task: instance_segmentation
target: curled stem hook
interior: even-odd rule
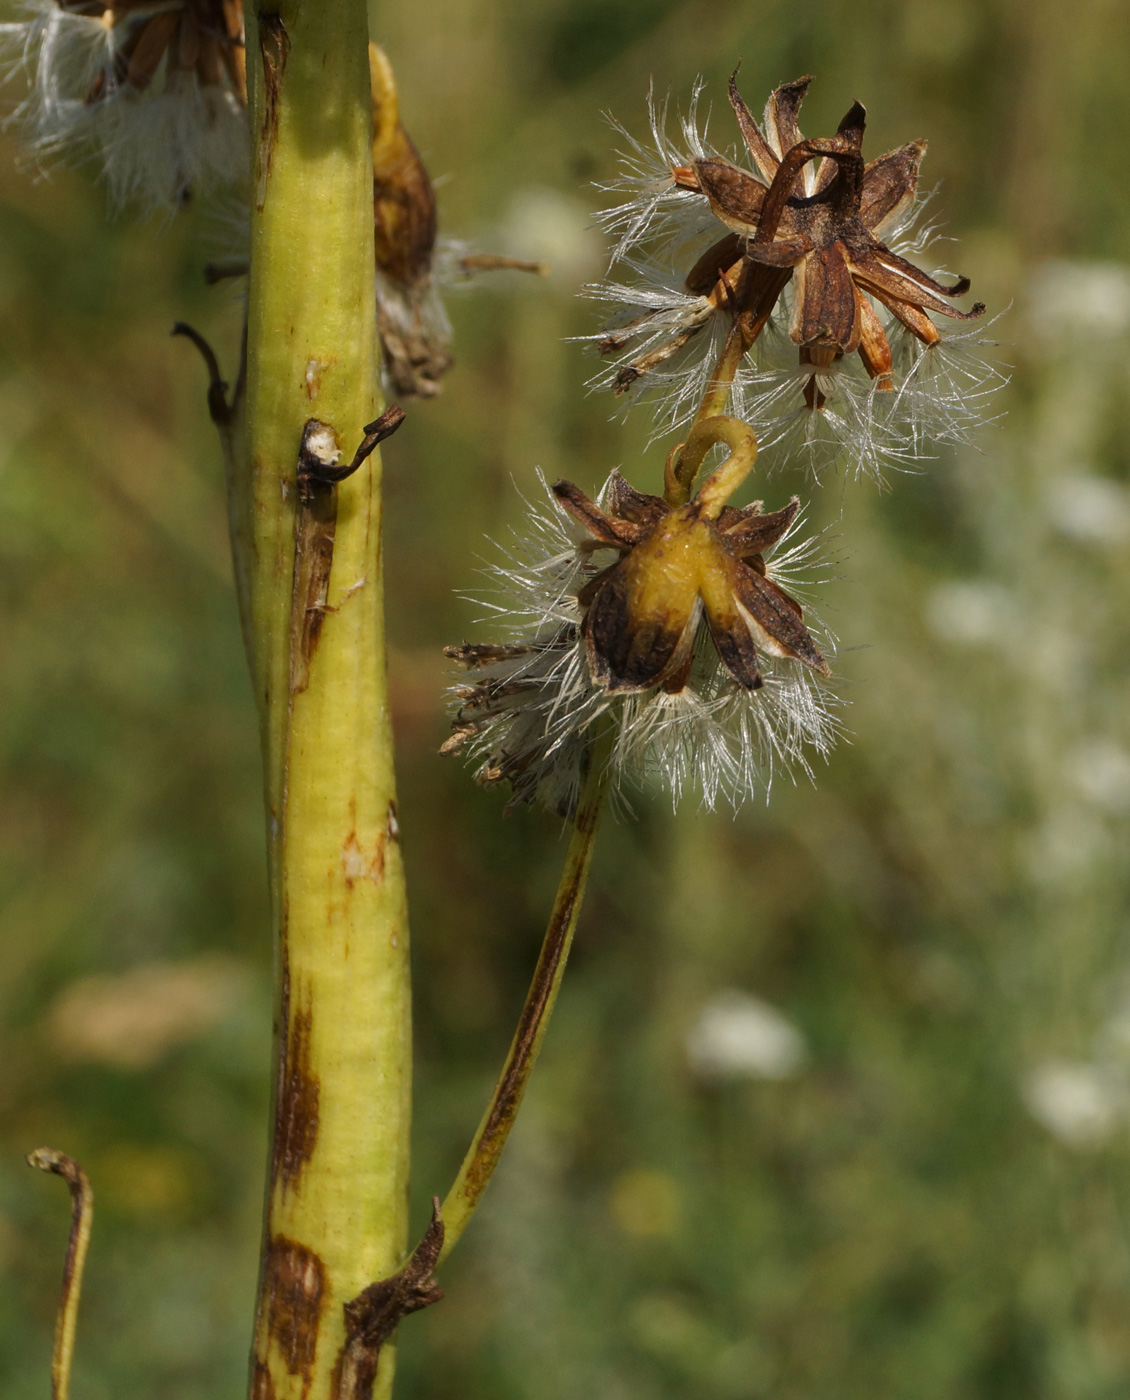
[[[665,500],[672,506],[683,506],[690,498],[693,485],[708,451],[717,444],[729,446],[730,454],[704,481],[696,495],[703,518],[717,519],[727,501],[752,469],[758,452],[757,439],[751,427],[742,420],[718,414],[695,424],[685,442],[676,446],[668,457],[665,472]]]
[[[55,1149],[41,1148],[27,1154],[28,1165],[63,1177],[70,1191],[72,1204],[72,1220],[65,1261],[59,1308],[57,1314],[51,1370],[53,1400],[67,1400],[84,1266],[92,1223],[93,1193],[87,1174],[77,1162]]]

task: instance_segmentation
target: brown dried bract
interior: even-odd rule
[[[245,107],[247,101],[242,4],[237,0],[182,0],[156,7],[150,0],[85,0],[82,4],[66,6],[71,11],[101,20],[108,28],[125,31],[125,38],[115,47],[115,81],[142,91],[150,85],[163,59],[167,61],[167,79],[177,72],[194,74],[202,86],[221,87],[226,83]],[[106,79],[100,75],[87,94],[87,102],[98,101],[107,91]]]

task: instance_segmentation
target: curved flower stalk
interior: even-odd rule
[[[242,7],[236,0],[24,0],[25,19],[0,25],[0,41],[10,65],[27,69],[31,90],[14,117],[39,155],[91,156],[98,162],[114,203],[150,210],[173,210],[198,191],[245,184],[250,163]]]
[[[725,504],[751,465],[756,448],[751,430],[733,419],[715,418],[701,424],[669,460],[665,496],[644,495],[613,471],[596,503],[563,480],[549,490],[554,509],[530,510],[529,534],[515,541],[505,562],[491,569],[498,589],[487,605],[504,624],[501,642],[450,647],[447,653],[471,674],[453,693],[458,707],[445,753],[470,753],[481,785],[510,784],[513,804],[536,801],[565,816],[574,809],[583,762],[598,734],[611,731],[609,763],[614,785],[659,784],[677,799],[689,788],[709,807],[724,799],[736,806],[769,782],[776,763],[809,771],[808,753],[826,754],[840,729],[814,676],[828,674],[827,663],[790,592],[815,563],[813,541],[791,543],[800,521],[799,500],[766,515],[759,501],[739,511]],[[719,441],[737,446],[690,498],[689,486],[708,449]]]
[[[847,453],[859,471],[878,472],[926,456],[938,441],[962,440],[982,415],[984,398],[1001,378],[964,335],[947,335],[936,318],[972,322],[984,313],[980,302],[966,312],[951,304],[970,287],[965,277],[945,284],[910,260],[928,247],[929,231],[915,235],[918,173],[926,142],[912,142],[867,163],[862,156],[865,110],[856,102],[831,139],[805,140],[797,118],[810,78],[776,88],[759,127],[730,78],[729,99],[757,175],[710,149],[698,133],[684,129],[686,156],[672,148],[663,131],[663,109],[651,104],[654,156],[644,169],[644,148],[634,142],[621,185],[632,197],[605,214],[602,224],[620,237],[612,256],[636,276],[590,287],[587,294],[617,304],[618,310],[592,339],[612,364],[592,382],[622,395],[635,388],[653,398],[660,431],[704,415],[730,410],[756,422],[763,447],[779,458],[798,449],[814,469]]]

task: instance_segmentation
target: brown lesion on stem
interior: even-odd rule
[[[315,418],[308,419],[304,427],[296,471],[297,500],[294,523],[295,552],[293,570],[290,647],[290,692],[293,697],[307,688],[310,670],[328,608],[328,598],[337,514],[337,484],[356,472],[381,441],[395,432],[405,418],[404,412],[394,403],[379,418],[365,427],[363,439],[350,462],[339,464],[340,447],[337,433],[331,426]]]
[[[313,1029],[312,996],[308,989],[297,1005],[292,1006],[290,969],[284,965],[281,1004],[283,1046],[279,1061],[276,1097],[276,1119],[272,1163],[272,1184],[285,1194],[298,1186],[304,1167],[314,1153],[319,1129],[320,1081],[312,1071],[311,1040]]]
[[[269,178],[278,131],[281,84],[290,50],[290,40],[281,16],[276,12],[261,10],[257,16],[258,34],[264,81],[263,124],[260,133],[256,160],[257,178],[256,206],[260,211],[264,207],[267,182]]]
[[[51,1371],[53,1400],[67,1400],[74,1340],[84,1267],[91,1229],[93,1208],[93,1193],[87,1173],[75,1160],[54,1149],[44,1147],[33,1151],[25,1158],[30,1166],[61,1176],[66,1182],[71,1195],[72,1215],[56,1323]]]
[[[265,1267],[264,1292],[267,1301],[267,1346],[275,1345],[289,1375],[302,1377],[304,1397],[309,1391],[312,1381],[322,1314],[328,1289],[325,1265],[318,1254],[310,1248],[283,1235],[276,1235],[270,1240]],[[270,1387],[269,1372],[264,1358],[257,1358],[256,1371],[261,1366]]]
[[[444,1294],[434,1277],[445,1234],[439,1197],[433,1197],[432,1219],[420,1243],[400,1270],[390,1277],[372,1284],[344,1305],[346,1339],[334,1369],[331,1393],[332,1400],[370,1400],[377,1375],[382,1346],[393,1336],[402,1318],[442,1300]]]

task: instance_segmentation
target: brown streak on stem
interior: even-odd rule
[[[294,529],[295,545],[291,618],[290,659],[290,690],[292,697],[305,690],[309,682],[310,668],[320,637],[327,609],[337,515],[337,488],[333,485],[299,473]]]
[[[466,1178],[469,1190],[475,1195],[480,1194],[493,1171],[500,1149],[495,1146],[501,1136],[504,1141],[510,1130],[532,1068],[531,1050],[544,1015],[582,884],[582,871],[574,871],[553,910],[539,959],[516,1032],[514,1043],[502,1078],[499,1083],[489,1117],[479,1142],[476,1160]]]
[[[283,1045],[278,1074],[276,1122],[272,1164],[272,1183],[281,1187],[284,1194],[297,1187],[306,1164],[311,1158],[316,1147],[319,1125],[320,1081],[311,1071],[312,997],[308,991],[301,1007],[292,1010],[289,968],[284,966],[281,1010]]]
[[[296,505],[294,521],[294,553],[289,650],[289,681],[291,698],[305,690],[309,683],[310,669],[327,612],[331,611],[328,601],[337,519],[337,484],[356,472],[377,446],[401,426],[406,414],[394,403],[364,429],[364,437],[350,462],[339,465],[340,443],[335,429],[313,417],[305,422],[296,469]],[[331,439],[336,450],[328,448]]]
[[[290,40],[280,15],[276,12],[260,11],[258,15],[259,42],[264,78],[264,116],[256,158],[257,176],[256,205],[259,210],[263,210],[278,131],[280,88],[290,48]]]
[[[278,1234],[270,1240],[265,1273],[268,1337],[277,1347],[289,1375],[302,1375],[304,1397],[311,1384],[327,1282],[325,1267],[319,1255],[308,1247]]]
[[[275,1390],[268,1366],[258,1358],[254,1358],[253,1363],[250,1390],[250,1400],[276,1400]]]

